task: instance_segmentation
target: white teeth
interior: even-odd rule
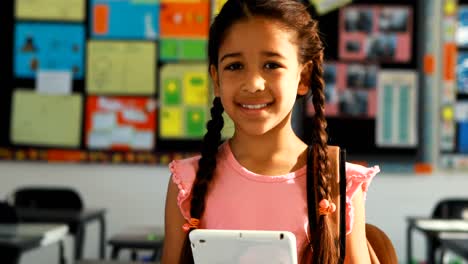
[[[243,108],[252,109],[259,109],[267,106],[267,104],[250,105],[243,104],[242,105]]]

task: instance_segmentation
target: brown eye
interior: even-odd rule
[[[276,63],[266,63],[264,67],[267,69],[275,69],[280,68],[280,65]]]
[[[232,71],[239,70],[243,68],[242,64],[238,63],[232,63],[225,67],[226,70]]]

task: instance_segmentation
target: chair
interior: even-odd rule
[[[451,198],[447,198],[439,201],[433,210],[432,214],[432,218],[445,219],[468,219],[468,199]],[[427,259],[428,263],[435,263],[436,257],[436,251],[440,249],[439,260],[437,263],[442,263],[443,258],[445,253],[441,246],[440,240],[436,237],[432,236],[427,236]]]
[[[59,210],[63,209],[72,210],[78,210],[78,211],[83,209],[83,203],[81,198],[78,192],[70,188],[62,187],[24,187],[15,191],[12,198],[15,207],[24,208],[35,208]]]
[[[73,189],[65,187],[54,187],[32,186],[22,187],[14,191],[9,198],[16,209],[43,209],[55,211],[65,210],[74,211],[81,211],[83,208],[83,203],[81,197],[78,192]],[[62,240],[59,244],[60,250],[61,263],[65,263],[64,250],[64,243]],[[69,226],[69,232],[75,236],[83,236],[83,234],[77,234],[77,228],[73,226]],[[75,248],[83,248],[83,239],[78,239],[82,242],[78,245],[75,245]],[[19,221],[21,221],[21,217],[19,217]]]
[[[375,257],[377,258],[379,263],[384,264],[398,264],[398,260],[396,252],[391,241],[385,233],[380,229],[374,225],[366,223],[366,236],[369,243],[372,249],[370,249],[371,257],[375,253]]]
[[[3,224],[14,224],[18,222],[19,221],[18,216],[15,209],[10,205],[6,202],[2,201],[0,201],[0,223]]]
[[[11,206],[8,202],[2,201],[0,201],[0,224],[15,224],[19,223],[19,217],[16,210],[14,206]],[[14,263],[19,261],[19,256],[16,254],[12,252],[6,251],[8,252],[3,252],[5,259],[1,259],[6,261],[8,263]],[[65,254],[64,249],[64,244],[63,240],[59,242],[59,263],[62,264],[66,264]]]

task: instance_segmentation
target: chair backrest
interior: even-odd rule
[[[398,264],[398,258],[395,250],[393,245],[391,241],[385,233],[380,229],[374,225],[366,223],[366,235],[368,242],[371,246],[373,251],[378,260],[378,263],[385,264]],[[376,263],[374,260],[372,263]]]
[[[447,198],[439,201],[436,205],[433,211],[432,216],[433,218],[454,219],[468,219],[468,199],[456,198]]]
[[[0,223],[4,224],[8,224],[17,223],[19,219],[17,214],[15,208],[10,205],[6,202],[2,201],[0,201]]]
[[[79,193],[75,190],[70,188],[64,187],[50,187],[32,186],[30,187],[25,187],[18,189],[13,193],[12,198],[14,206],[20,208],[30,208],[53,209],[60,209],[83,210],[83,203]]]

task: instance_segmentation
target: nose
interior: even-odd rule
[[[254,93],[262,91],[265,89],[265,80],[260,73],[256,70],[251,70],[247,72],[246,77],[243,83],[242,87],[242,91],[252,93]]]

